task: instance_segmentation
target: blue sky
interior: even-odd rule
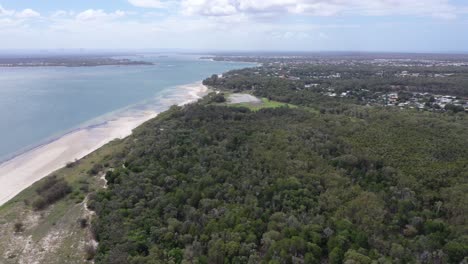
[[[0,49],[73,49],[77,48],[100,49],[170,49],[235,50],[289,50],[312,51],[383,51],[426,52],[468,52],[468,1],[464,0],[97,0],[64,1],[60,0],[0,0]]]

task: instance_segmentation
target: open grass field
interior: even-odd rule
[[[257,111],[261,109],[268,108],[275,108],[284,107],[297,108],[297,106],[295,105],[284,103],[279,102],[267,99],[268,98],[262,98],[260,103],[253,103],[249,102],[243,103],[234,104],[230,104],[230,106],[237,107],[244,107],[248,108],[252,111]]]

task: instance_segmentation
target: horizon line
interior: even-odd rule
[[[56,53],[77,52],[81,53],[92,52],[140,52],[175,53],[204,53],[202,54],[211,53],[263,53],[267,54],[282,53],[325,53],[350,54],[354,53],[375,54],[432,54],[455,55],[468,55],[468,51],[415,51],[407,50],[409,51],[375,50],[293,50],[289,49],[279,50],[240,49],[200,49],[178,48],[0,48],[0,55],[3,53],[26,52],[43,53]]]

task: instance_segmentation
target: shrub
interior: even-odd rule
[[[24,224],[21,222],[16,222],[14,225],[14,232],[16,233],[20,233],[24,231]]]
[[[40,210],[44,209],[47,205],[47,203],[46,203],[44,198],[43,197],[39,197],[37,198],[33,201],[32,206],[34,209],[35,210]]]
[[[455,263],[461,263],[462,260],[467,256],[468,256],[468,245],[452,241],[450,241],[444,246],[444,250],[448,255],[450,262]]]
[[[82,229],[83,227],[83,229],[87,227],[88,225],[88,220],[85,218],[80,218],[78,221],[79,224]]]
[[[226,100],[224,94],[220,93],[221,94],[216,94],[213,98],[213,102],[218,103],[222,103],[226,102]]]
[[[80,190],[85,193],[89,192],[89,183],[84,183],[80,186]]]
[[[329,263],[336,263],[336,264],[344,262],[343,261],[343,252],[340,247],[336,247],[330,252],[329,257]]]
[[[448,111],[452,111],[456,113],[461,112],[462,112],[464,111],[464,107],[460,105],[446,104],[448,105],[445,105],[444,109]]]
[[[369,257],[362,254],[354,250],[350,249],[345,254],[345,263],[349,262],[351,263],[355,263],[368,264],[372,263],[372,261]]]
[[[88,174],[92,176],[97,175],[103,168],[104,167],[100,164],[94,164],[90,170],[88,170]]]
[[[42,184],[35,190],[39,195],[39,197],[35,199],[32,205],[35,210],[41,210],[45,208],[49,205],[61,199],[67,195],[67,194],[71,193],[72,189],[65,180],[56,178],[57,176],[51,176],[53,177],[46,178]]]
[[[64,181],[59,181],[61,182],[58,182],[43,195],[47,203],[50,204],[64,197],[72,191],[71,187]]]
[[[58,179],[56,175],[52,175],[54,176],[46,177],[44,180],[35,191],[39,194],[41,194],[49,189],[53,186],[58,182]]]
[[[336,166],[344,168],[351,168],[355,167],[358,163],[358,158],[353,155],[349,154],[346,154],[333,159],[333,161],[336,165]]]

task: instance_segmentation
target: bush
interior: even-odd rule
[[[83,229],[87,227],[88,225],[88,220],[85,218],[80,218],[78,221],[79,224],[82,229],[83,227]]]
[[[58,181],[58,179],[56,175],[52,175],[54,176],[46,177],[36,190],[37,193],[40,194],[41,194],[49,189],[55,185]]]
[[[362,254],[354,250],[350,249],[345,254],[345,263],[350,262],[348,263],[353,263],[368,264],[372,263],[372,261],[369,257]]]
[[[41,210],[45,208],[49,205],[61,199],[70,193],[71,193],[72,189],[65,180],[59,179],[55,176],[51,176],[53,177],[46,178],[42,184],[35,191],[40,195],[35,200],[32,205],[35,210]]]
[[[344,168],[352,168],[356,166],[357,166],[359,160],[358,159],[358,158],[353,155],[349,154],[346,154],[333,159],[333,161],[336,165],[336,166]]]
[[[44,196],[47,203],[50,204],[64,197],[72,191],[71,187],[64,181],[61,181],[56,184],[43,195]]]
[[[88,174],[92,176],[97,175],[103,168],[104,167],[100,164],[94,164],[90,170],[88,170]]]
[[[87,183],[82,183],[79,189],[83,192],[86,193],[90,192],[89,191],[89,183],[85,182]]]
[[[39,197],[37,198],[33,201],[32,206],[34,209],[35,210],[41,210],[45,208],[46,206],[47,208],[47,204],[44,198],[43,197]]]
[[[21,222],[16,222],[14,225],[14,232],[16,233],[20,233],[24,231],[24,224]]]
[[[455,113],[462,112],[464,111],[464,107],[459,105],[458,105],[449,104],[445,105],[444,109],[448,111],[453,111]]]
[[[218,103],[222,103],[226,102],[226,100],[224,94],[220,93],[221,94],[216,94],[213,98],[213,102]]]
[[[461,263],[465,256],[468,256],[468,245],[452,241],[450,242],[449,242],[444,246],[444,250],[447,254],[451,263]]]
[[[336,263],[336,264],[344,262],[343,261],[343,251],[338,247],[336,247],[330,252],[329,257],[329,263]]]

